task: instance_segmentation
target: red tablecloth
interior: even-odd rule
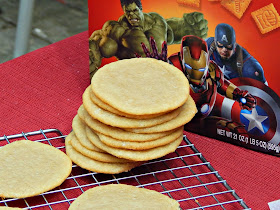
[[[1,78],[0,90],[1,104],[0,115],[1,119],[0,124],[0,136],[50,128],[57,128],[65,134],[68,134],[71,130],[72,119],[76,115],[78,108],[82,103],[82,94],[87,86],[90,84],[88,65],[88,52],[87,31],[79,34],[7,62],[0,65]],[[186,133],[189,139],[220,174],[245,202],[251,209],[268,209],[268,202],[280,199],[280,190],[279,186],[280,172],[280,159],[276,157],[252,151],[220,141],[190,133]]]

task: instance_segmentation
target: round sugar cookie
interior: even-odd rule
[[[129,118],[140,119],[147,119],[159,116],[166,113],[153,114],[149,115],[132,115],[125,113],[122,112],[110,106],[102,101],[97,97],[96,96],[91,90],[90,93],[90,97],[93,102],[94,103],[101,108],[108,111],[109,112],[122,116]]]
[[[171,133],[172,131],[163,132],[159,133],[151,134],[140,134],[127,131],[124,130],[116,127],[109,126],[94,119],[90,116],[84,108],[82,104],[78,110],[78,114],[81,119],[92,129],[98,132],[111,137],[113,138],[122,139],[126,141],[148,141],[160,138],[161,137],[165,136]]]
[[[106,65],[99,69],[91,80],[91,86],[95,95],[104,102],[122,112],[134,115],[145,115],[161,113],[176,109],[185,103],[189,95],[189,83],[182,71],[172,65],[162,61],[151,58],[133,58],[116,61]]]
[[[179,210],[180,206],[177,201],[167,196],[156,191],[129,185],[121,184],[110,184],[108,185],[96,186],[86,191],[81,195],[70,205],[69,210],[86,210],[90,209],[99,210],[112,210],[110,209],[121,210],[127,209],[140,210],[147,209],[152,210],[152,209],[156,210],[160,209],[169,210]]]
[[[195,103],[191,96],[189,96],[186,102],[182,107],[182,109],[179,115],[175,118],[171,120],[166,122],[152,127],[142,128],[137,128],[125,129],[128,131],[138,133],[147,134],[152,133],[163,132],[177,128],[187,123],[194,117],[197,112],[196,104]]]
[[[68,177],[72,170],[72,162],[68,156],[57,148],[42,143],[26,140],[20,140],[3,146],[0,150],[0,158],[1,162],[0,177],[0,197],[7,198],[23,198],[38,195],[55,188],[61,184]]]
[[[72,123],[72,128],[77,138],[82,145],[84,147],[90,150],[92,150],[98,152],[104,152],[104,151],[100,149],[91,143],[88,139],[85,132],[85,128],[86,124],[80,119],[78,115],[77,115],[73,118]]]
[[[116,148],[108,146],[101,141],[99,140],[101,139],[92,138],[94,132],[90,129],[86,128],[86,131],[89,139],[98,147],[103,149],[109,153],[117,157],[136,161],[147,161],[153,159],[159,158],[170,153],[175,151],[182,141],[183,139],[183,134],[172,142],[168,144],[154,148],[140,151]]]
[[[146,119],[136,119],[124,117],[107,111],[99,107],[91,101],[90,96],[90,92],[91,88],[89,86],[85,91],[83,95],[83,103],[84,107],[91,116],[92,117],[97,120],[105,124],[116,127],[123,128],[138,128],[149,127],[157,125],[168,121],[175,118],[180,113],[181,109],[181,107],[174,110],[168,113],[154,118]]]
[[[116,162],[117,163],[122,163],[131,162],[130,160],[122,159],[111,155],[111,154],[89,150],[81,145],[79,141],[73,132],[72,131],[69,135],[69,137],[71,140],[71,144],[72,146],[75,150],[83,155],[95,160],[102,162],[107,162],[112,163]]]
[[[165,145],[173,141],[183,134],[183,126],[178,129],[177,129],[172,133],[171,134],[160,138],[155,140],[143,142],[138,142],[124,141],[119,139],[115,139],[108,136],[104,135],[100,133],[97,133],[100,140],[105,144],[110,147],[120,148],[120,149],[139,150],[145,150]]]
[[[144,162],[138,162],[118,163],[108,163],[97,161],[85,156],[78,152],[72,147],[71,142],[71,136],[68,135],[65,140],[66,152],[73,162],[82,168],[91,171],[98,173],[111,174],[116,174],[128,171],[142,164]]]

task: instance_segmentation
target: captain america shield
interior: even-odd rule
[[[280,141],[280,99],[278,95],[268,86],[259,81],[253,79],[247,78],[235,78],[230,81],[241,89],[246,90],[255,97],[257,102],[256,107],[251,111],[245,110],[241,110],[240,115],[240,120],[245,126],[245,128],[250,136],[259,140],[271,143],[275,145],[279,145]]]

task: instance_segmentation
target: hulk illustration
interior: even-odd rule
[[[165,19],[159,14],[154,12],[148,13],[143,13],[141,0],[121,0],[121,4],[124,14],[120,17],[118,21],[110,20],[104,24],[101,30],[97,30],[93,32],[89,39],[90,74],[91,78],[101,65],[102,58],[109,58],[114,56],[118,59],[122,59],[133,58],[137,54],[141,56],[145,56],[141,44],[145,44],[149,48],[151,47],[149,40],[151,36],[158,43],[166,42],[168,45],[181,43],[181,38],[186,35],[192,34],[206,39],[208,30],[208,21],[204,19],[203,14],[198,12],[189,13],[185,13],[182,18],[172,17],[174,18]],[[161,46],[156,46],[160,49],[161,49]]]

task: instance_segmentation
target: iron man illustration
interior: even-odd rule
[[[256,105],[256,99],[248,91],[239,89],[239,88],[225,78],[220,68],[214,61],[209,60],[207,43],[202,39],[196,36],[190,35],[182,37],[181,48],[180,52],[173,54],[168,59],[164,58],[167,54],[167,48],[165,43],[163,43],[161,53],[159,53],[154,42],[153,38],[150,39],[152,52],[151,53],[143,43],[142,46],[146,56],[167,61],[182,71],[188,79],[190,84],[190,94],[196,103],[198,112],[192,121],[185,126],[185,129],[194,132],[202,133],[201,129],[205,129],[204,133],[208,131],[207,127],[214,126],[219,126],[238,133],[246,133],[244,126],[240,123],[239,114],[242,109],[252,110]],[[233,110],[222,110],[225,102],[234,103]],[[226,118],[223,116],[225,115],[229,116]]]

